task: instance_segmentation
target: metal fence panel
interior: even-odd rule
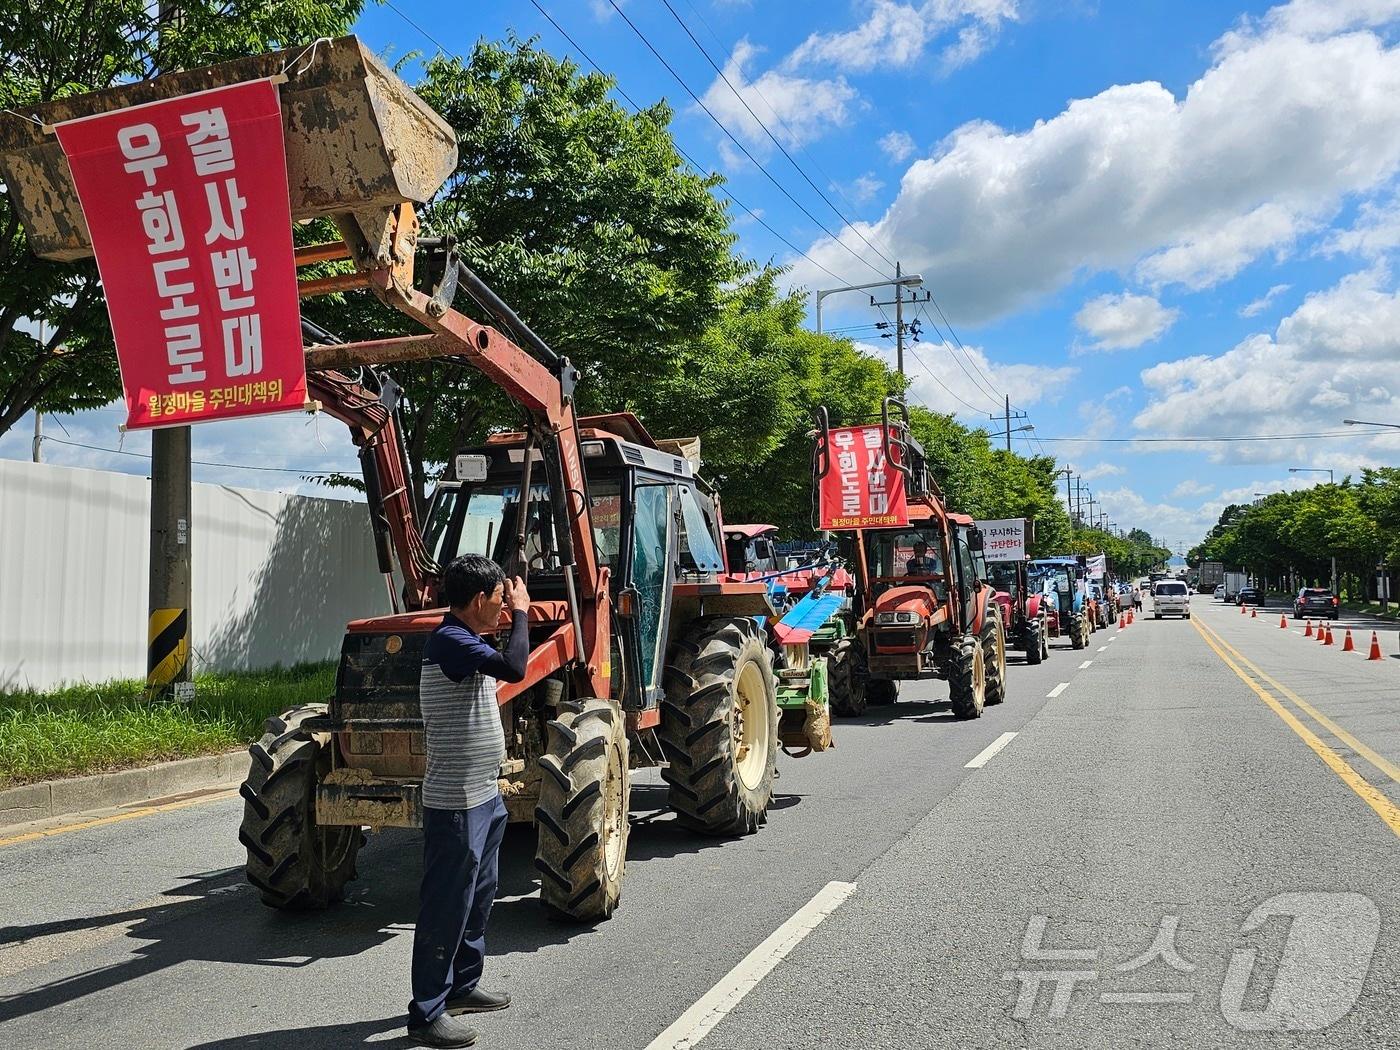
[[[60,683],[145,677],[149,480],[137,476],[16,461],[0,461],[0,689],[51,687]],[[388,590],[377,570],[364,504],[196,483],[190,532],[193,563],[193,646],[195,669],[261,668],[336,656],[347,619],[390,612]]]

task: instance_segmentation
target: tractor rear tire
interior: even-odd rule
[[[871,679],[866,686],[866,700],[869,705],[887,705],[896,702],[898,695],[899,685],[897,681],[885,679]]]
[[[1036,665],[1041,663],[1047,654],[1044,629],[1044,625],[1041,619],[1037,618],[1028,622],[1023,629],[1023,647],[1028,665]]]
[[[853,639],[848,638],[840,641],[832,648],[828,663],[828,694],[832,713],[837,716],[852,717],[862,714],[866,708],[868,696],[868,685],[866,679],[858,673],[857,665],[859,652]]]
[[[246,802],[238,837],[247,850],[246,879],[259,890],[263,903],[278,909],[297,910],[320,909],[343,899],[345,884],[356,876],[356,856],[364,837],[359,827],[344,826],[320,827],[315,822],[315,790],[319,776],[330,770],[330,734],[312,733],[301,726],[307,718],[326,714],[326,705],[307,705],[267,719],[263,737],[249,748],[252,759],[248,776],[238,791]]]
[[[989,603],[988,613],[984,618],[981,635],[984,653],[985,681],[985,705],[990,706],[1004,702],[1006,695],[1006,648],[1004,631],[999,612],[992,611],[997,607]]]
[[[672,648],[671,661],[665,671],[665,688],[659,737],[669,763],[660,773],[669,786],[669,802],[683,825],[709,835],[753,834],[764,822],[772,796],[779,736],[775,681],[770,656],[754,619],[711,617],[694,621]]]
[[[967,720],[981,717],[986,701],[986,674],[984,646],[979,636],[968,634],[962,637],[953,655],[949,678],[951,707],[956,719]]]
[[[535,816],[538,826],[535,865],[541,875],[541,900],[553,915],[572,921],[595,922],[610,918],[619,900],[624,876],[628,835],[629,747],[623,714],[610,700],[590,699],[560,703],[557,717],[547,722],[548,751],[538,759],[541,771],[540,794]]]

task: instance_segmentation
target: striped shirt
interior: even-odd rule
[[[497,701],[497,679],[512,682],[523,680],[529,643],[526,612],[516,610],[505,651],[500,653],[450,612],[427,640],[420,675],[420,706],[426,734],[427,765],[422,790],[422,805],[431,809],[466,810],[493,800],[498,790],[499,767],[505,755],[504,734]]]

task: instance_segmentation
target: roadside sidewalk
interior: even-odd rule
[[[68,778],[22,785],[0,791],[0,837],[11,837],[26,831],[21,825],[45,821],[70,814],[126,806],[136,802],[157,801],[187,793],[236,787],[248,772],[247,750],[240,750],[88,776]]]

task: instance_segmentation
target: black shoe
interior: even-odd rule
[[[492,1012],[505,1009],[511,1004],[511,996],[507,993],[490,993],[479,987],[469,993],[447,999],[445,1006],[446,1012],[452,1014]]]
[[[473,1046],[477,1041],[478,1033],[464,1022],[444,1012],[428,1024],[408,1027],[408,1036],[424,1046],[439,1048],[461,1048]]]

